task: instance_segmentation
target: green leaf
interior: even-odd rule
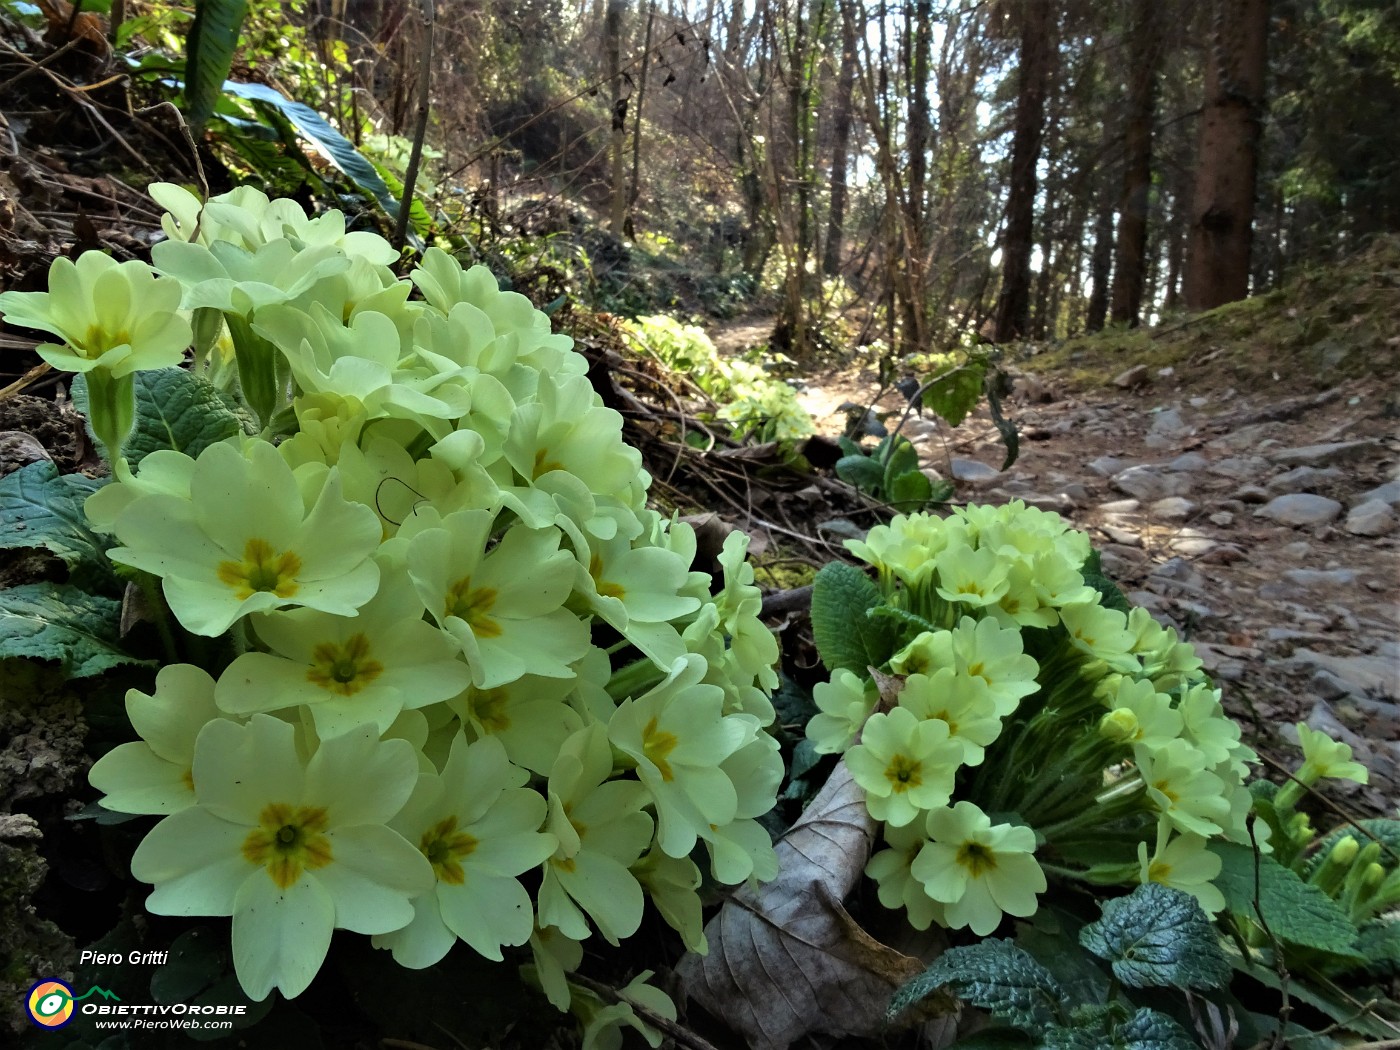
[[[933,381],[925,390],[922,397],[923,406],[932,410],[954,427],[958,426],[973,409],[982,395],[985,366],[979,362],[970,362],[953,369]]]
[[[118,665],[151,663],[132,656],[121,648],[119,637],[120,602],[89,594],[71,585],[31,584],[0,591],[0,660],[15,657],[60,661],[65,677],[80,678],[99,674]]]
[[[879,588],[858,569],[845,563],[832,562],[819,571],[814,580],[811,607],[813,636],[824,665],[832,671],[843,668],[851,670],[861,677],[866,677],[868,666],[880,666],[892,653],[892,632],[884,621],[872,621],[867,612],[881,605],[883,598]]]
[[[1385,975],[1391,975],[1400,972],[1400,919],[1370,921],[1362,925],[1356,945],[1358,951],[1367,961],[1368,970]]]
[[[1284,941],[1341,955],[1353,954],[1358,931],[1341,906],[1318,887],[1304,881],[1294,872],[1261,853],[1258,857],[1258,900],[1260,912],[1275,936]],[[1232,912],[1255,920],[1255,865],[1256,853],[1247,847],[1231,843],[1213,843],[1210,848],[1222,859],[1222,871],[1215,881]]]
[[[981,1030],[965,1038],[959,1039],[950,1050],[1029,1050],[1039,1044],[1026,1034],[1016,1029],[996,1027]]]
[[[1015,424],[1004,417],[1001,410],[1000,396],[997,389],[998,384],[994,381],[985,383],[985,390],[987,397],[990,416],[1000,435],[1007,450],[1007,454],[1000,469],[1004,472],[1014,465],[1019,455],[1019,436]],[[999,373],[994,373],[994,378]]]
[[[997,1019],[1018,1027],[1031,1029],[1044,1026],[1062,1016],[1063,990],[1053,976],[1027,953],[1009,940],[987,939],[971,946],[950,948],[923,973],[904,985],[892,998],[887,1014],[891,1020],[938,989],[946,986],[958,999],[988,1011]]]
[[[122,448],[133,470],[148,453],[161,449],[174,449],[195,458],[210,445],[226,439],[243,430],[241,420],[224,394],[207,381],[181,368],[168,368],[138,372],[135,377],[136,417],[132,433]],[[81,375],[73,381],[72,396],[76,408],[87,414],[87,387]]]
[[[1115,976],[1126,985],[1133,987],[1219,988],[1227,982],[1230,970],[1216,932],[1193,896],[1150,881],[1136,888],[1130,895],[1106,902],[1101,919],[1082,928],[1079,939],[1082,946],[1110,963]]]
[[[910,441],[902,436],[892,436],[884,439],[877,450],[876,458],[884,463],[884,470],[887,481],[897,475],[912,471],[918,471],[919,467],[918,453]]]
[[[1113,1033],[1113,1046],[1128,1050],[1197,1050],[1198,1044],[1173,1018],[1157,1011],[1143,1008],[1138,1010],[1121,1026]]]
[[[889,481],[886,487],[886,501],[903,511],[917,510],[925,505],[930,499],[933,493],[933,486],[929,479],[917,469],[901,474]]]
[[[319,153],[372,199],[376,200],[391,218],[397,218],[399,204],[371,162],[317,112],[304,104],[292,100],[267,85],[226,81],[223,86],[227,92],[271,107],[282,114]]]
[[[246,0],[196,0],[194,20],[188,32],[185,78],[186,119],[197,139],[223,92],[223,85],[229,74],[241,26],[247,14]]]
[[[83,509],[83,502],[105,483],[79,474],[60,475],[52,462],[43,461],[31,464],[0,479],[0,549],[43,547],[59,557],[68,568],[70,580],[79,585],[91,584],[95,590],[115,582],[105,555],[107,543],[90,528]]]
[[[869,494],[874,494],[878,492],[883,481],[884,474],[880,463],[874,458],[858,453],[843,457],[837,462],[834,469],[840,479]]]
[[[1118,585],[1104,574],[1101,567],[1101,553],[1097,550],[1093,550],[1080,569],[1086,585],[1098,591],[1102,597],[1102,606],[1122,612],[1126,614],[1131,611],[1131,605]]]

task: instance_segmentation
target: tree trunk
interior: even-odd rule
[[[1011,162],[1006,224],[1002,247],[1002,286],[995,313],[995,342],[1008,342],[1024,335],[1029,327],[1030,287],[1030,264],[1033,247],[1034,218],[1037,189],[1037,170],[1044,128],[1045,102],[1050,74],[1056,55],[1057,5],[1045,0],[1022,0],[1019,11],[1020,31],[1017,100]]]
[[[1135,0],[1128,42],[1129,79],[1124,138],[1125,155],[1112,292],[1111,321],[1133,327],[1138,324],[1142,303],[1152,171],[1152,140],[1156,106],[1156,82],[1161,53],[1161,30],[1157,13],[1162,0]]]
[[[640,174],[643,106],[645,101],[649,69],[652,59],[651,52],[652,36],[656,11],[655,0],[649,0],[643,43],[643,52],[637,92],[637,102],[633,116],[632,164],[624,225],[626,237],[635,237],[634,222],[634,210],[640,195]]]
[[[628,195],[625,174],[625,135],[628,101],[621,72],[621,42],[623,18],[626,10],[626,0],[608,0],[604,21],[604,48],[606,69],[605,74],[612,88],[611,139],[610,143],[612,175],[610,229],[613,234],[622,237],[626,222]]]
[[[833,131],[833,150],[830,171],[831,186],[827,236],[823,261],[823,273],[833,277],[840,272],[843,247],[850,141],[853,119],[853,100],[856,65],[856,26],[852,0],[841,0],[840,7],[842,42],[842,56],[837,85]]]
[[[1186,305],[1192,309],[1207,309],[1248,296],[1251,246],[1259,142],[1261,131],[1270,0],[1215,0],[1205,72],[1204,112],[1202,120],[1185,281]]]

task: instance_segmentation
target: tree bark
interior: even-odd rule
[[[845,210],[847,194],[847,170],[849,163],[850,140],[853,121],[853,100],[856,65],[856,26],[852,0],[840,0],[842,54],[836,92],[830,181],[831,185],[827,235],[823,260],[823,273],[833,277],[840,272],[844,241]]]
[[[1186,305],[1192,309],[1207,309],[1248,296],[1259,138],[1261,134],[1270,0],[1215,0],[1205,72],[1204,114],[1202,119],[1185,280]]]
[[[1158,16],[1161,0],[1134,0],[1128,43],[1129,78],[1124,137],[1124,171],[1119,206],[1119,218],[1112,292],[1111,321],[1134,328],[1139,322],[1143,293],[1152,174],[1152,149],[1156,104],[1156,80],[1162,52],[1160,23]]]
[[[1016,113],[1012,150],[1006,224],[1002,247],[1002,285],[995,313],[995,342],[1009,342],[1025,335],[1029,327],[1030,289],[1030,263],[1032,254],[1037,183],[1036,171],[1043,137],[1047,88],[1057,49],[1056,30],[1058,5],[1046,0],[1022,0],[1018,13],[1020,34]]]
[[[625,134],[628,100],[624,92],[624,81],[621,71],[621,40],[623,19],[626,9],[626,0],[608,0],[604,20],[604,36],[605,72],[612,89],[611,136],[610,144],[612,173],[610,231],[617,236],[623,236],[627,212],[628,194],[625,176]]]

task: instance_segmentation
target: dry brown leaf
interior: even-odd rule
[[[858,1036],[876,1035],[889,1029],[884,1012],[894,991],[925,968],[923,963],[881,943],[862,930],[840,904],[862,874],[876,837],[878,827],[867,811],[863,793],[842,761],[800,819],[776,845],[780,865],[778,878],[756,889],[745,887],[734,894],[707,926],[708,956],[686,955],[677,969],[686,993],[745,1037],[754,1050],[783,1050],[799,1037],[812,1032]]]

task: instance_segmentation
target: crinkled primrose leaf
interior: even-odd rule
[[[1218,935],[1195,899],[1188,894],[1149,881],[1127,896],[1106,902],[1101,919],[1082,928],[1079,942],[1092,953],[1109,962],[1117,979],[1130,987],[1220,988],[1229,980],[1230,968],[1219,945]]]

